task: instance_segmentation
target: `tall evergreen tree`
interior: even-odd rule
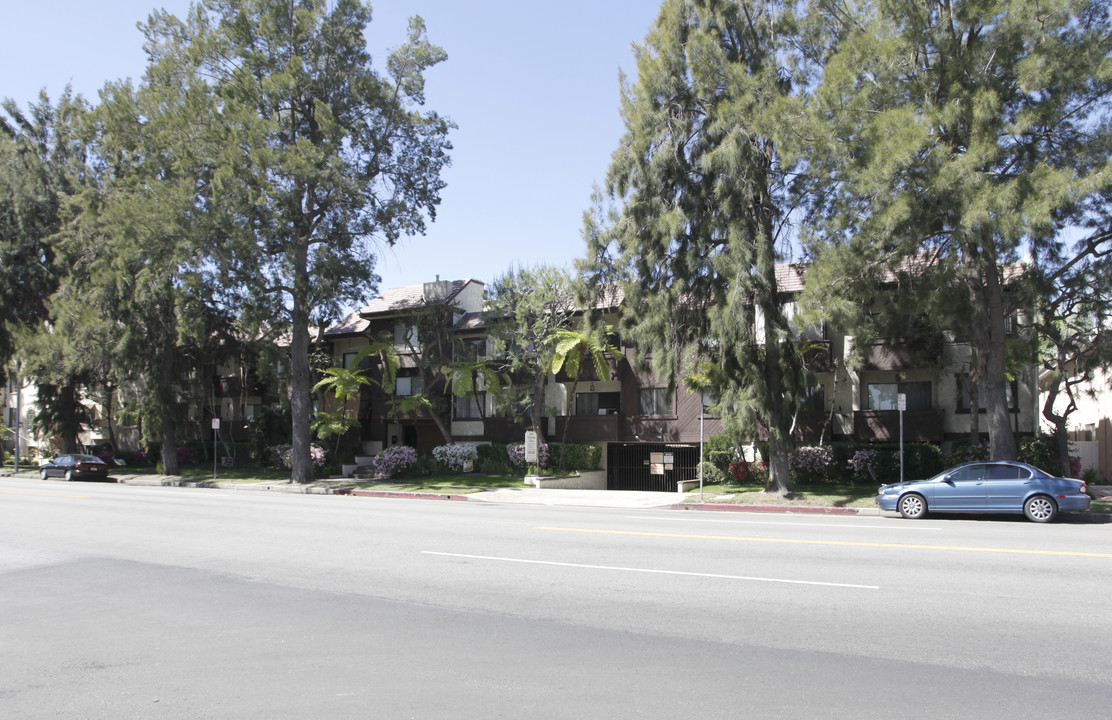
[[[63,224],[67,200],[81,188],[81,170],[88,148],[80,127],[89,107],[80,96],[75,97],[67,90],[55,105],[44,93],[24,111],[13,100],[5,100],[0,118],[0,368],[7,369],[14,356],[20,363],[19,375],[36,379],[42,401],[38,421],[40,428],[61,438],[63,451],[76,452],[79,431],[86,416],[79,400],[82,372],[66,362],[49,321],[48,300],[69,272],[68,266],[58,259],[53,238]]]
[[[624,288],[623,334],[636,342],[657,374],[674,388],[700,359],[710,361],[708,381],[715,386],[724,418],[752,440],[765,433],[769,439],[771,489],[782,494],[792,489],[788,469],[793,411],[806,378],[784,314],[776,270],[777,250],[788,220],[790,172],[779,149],[778,138],[790,131],[793,78],[784,63],[793,53],[784,41],[789,13],[781,3],[721,0],[666,0],[643,46],[637,47],[637,82],[625,88],[622,109],[627,131],[612,159],[607,189],[622,205],[621,216],[607,232],[588,231],[589,256]]]
[[[1112,29],[1106,3],[1096,0],[1069,0],[1049,6],[1034,0],[884,0],[846,4],[817,1],[810,6],[814,26],[826,27],[826,43],[818,43],[824,71],[814,107],[818,121],[809,137],[815,235],[810,244],[816,255],[815,282],[808,284],[808,301],[832,315],[844,304],[870,305],[879,277],[920,276],[923,316],[970,338],[973,380],[982,380],[992,458],[1013,460],[1017,454],[1007,398],[1007,321],[1022,294],[1010,291],[1026,281],[1012,271],[1025,251],[1037,258],[1057,256],[1068,245],[1066,228],[1090,226],[1086,245],[1109,237],[1108,225],[1089,222],[1107,213],[1112,167],[1109,162],[1109,104],[1112,99]]]
[[[370,6],[358,0],[204,0],[194,5],[185,21],[160,11],[145,25],[151,61],[169,81],[207,85],[216,96],[215,112],[195,117],[193,127],[215,126],[222,135],[222,152],[212,158],[214,192],[209,210],[224,223],[209,252],[222,280],[225,302],[273,326],[279,323],[289,328],[293,463],[293,481],[311,480],[310,436],[312,376],[309,363],[310,323],[322,324],[340,317],[342,305],[360,305],[376,286],[371,239],[392,245],[400,236],[423,233],[427,220],[433,219],[443,184],[439,174],[448,161],[450,122],[432,112],[424,112],[424,71],[445,59],[445,52],[427,41],[421,18],[412,19],[407,40],[388,57],[385,76],[372,69],[363,32],[371,17]]]

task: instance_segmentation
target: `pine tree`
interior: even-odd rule
[[[637,48],[637,82],[625,88],[622,109],[626,131],[608,174],[608,193],[622,206],[619,219],[605,232],[588,231],[589,255],[607,278],[619,281],[624,291],[623,333],[639,346],[641,357],[651,357],[651,369],[673,388],[702,361],[710,361],[708,379],[717,392],[725,423],[750,440],[768,434],[771,489],[782,494],[792,489],[788,469],[793,411],[806,378],[782,308],[776,270],[778,247],[789,213],[791,175],[777,141],[790,130],[794,78],[782,62],[793,53],[784,41],[789,15],[781,4],[711,0],[667,0],[643,45]]]
[[[899,276],[920,285],[921,317],[971,339],[973,381],[982,380],[992,458],[1013,460],[1017,454],[1007,399],[1007,317],[1017,311],[1025,278],[1014,272],[1022,256],[1054,257],[1069,244],[1067,229],[1089,227],[1083,246],[1108,237],[1106,206],[1110,184],[1108,114],[1112,91],[1112,30],[1106,4],[1095,0],[1068,0],[1051,6],[1031,0],[932,1],[884,0],[851,4],[815,2],[810,5],[812,26],[825,26],[825,40],[816,44],[824,72],[812,106],[816,123],[808,137],[816,271],[823,281],[808,285],[809,301],[831,315],[847,304],[870,305],[880,276]]]
[[[222,222],[209,253],[223,283],[217,288],[226,304],[271,325],[288,327],[291,374],[293,481],[311,480],[310,435],[312,374],[309,363],[310,323],[324,324],[341,316],[343,305],[360,305],[377,286],[371,240],[391,244],[404,235],[421,234],[434,215],[443,183],[439,173],[448,162],[450,122],[432,112],[424,112],[424,71],[445,59],[444,51],[428,42],[421,18],[411,20],[408,39],[388,57],[385,76],[372,69],[363,33],[371,18],[370,6],[357,0],[206,0],[195,5],[184,21],[160,11],[145,26],[153,71],[169,86],[179,83],[209,87],[216,101],[213,112],[199,113],[187,133],[212,126],[221,136],[220,152],[211,159],[213,193],[205,210]]]

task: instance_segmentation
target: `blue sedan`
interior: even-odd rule
[[[1085,483],[1080,480],[1055,477],[1025,463],[1006,461],[968,462],[949,469],[929,479],[881,485],[875,502],[882,510],[899,511],[904,518],[915,519],[923,517],[929,512],[976,513],[1022,513],[1033,522],[1050,522],[1061,511],[1084,511],[1089,509],[1090,500]]]

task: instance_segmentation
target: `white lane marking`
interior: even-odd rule
[[[888,529],[930,531],[939,531],[941,527],[931,527],[916,523],[911,523],[895,525],[856,525],[828,523],[813,523],[782,521],[767,521],[713,518],[646,516],[625,516],[626,519],[654,520],[671,522],[720,523],[748,525],[769,525],[785,527],[812,527],[846,529]]]
[[[492,556],[442,552],[423,550],[421,554],[449,557],[563,567],[628,572],[684,576],[762,582],[857,589],[880,590],[879,586],[855,584],[774,578],[680,571],[572,563]]]

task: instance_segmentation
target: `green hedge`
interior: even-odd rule
[[[561,445],[557,443],[549,445],[549,450],[551,461],[558,465],[557,469],[565,471],[590,471],[598,469],[602,456],[602,449],[599,445],[587,444],[568,443],[561,453]],[[560,462],[562,456],[564,461]]]
[[[476,472],[485,474],[500,475],[512,475],[517,474],[517,470],[509,460],[506,444],[495,443],[477,446],[478,456],[475,467]]]

